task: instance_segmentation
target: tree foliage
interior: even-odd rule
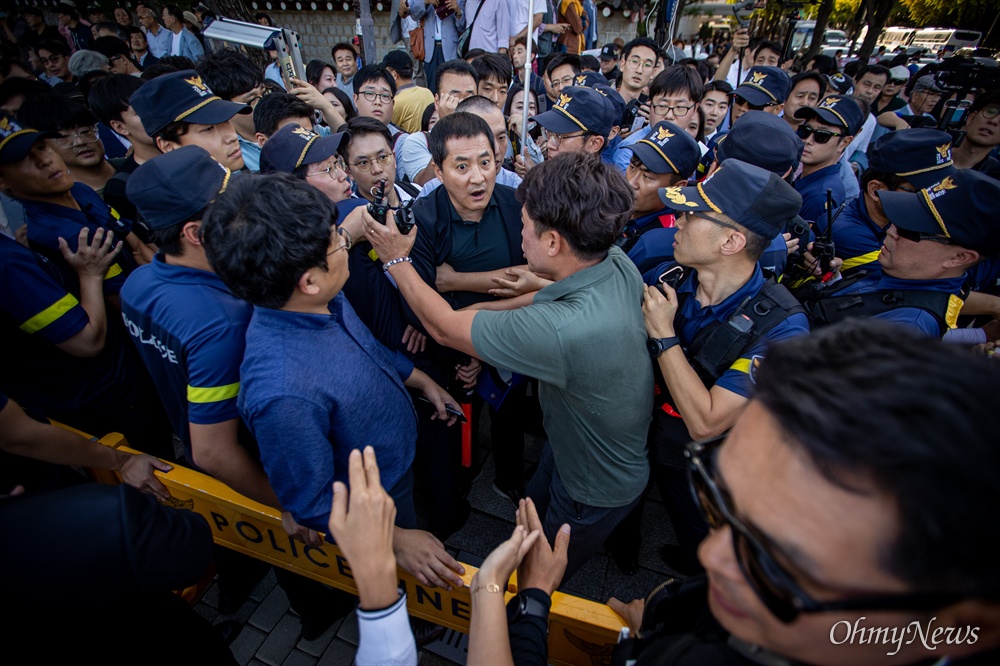
[[[908,10],[911,23],[916,26],[925,27],[961,27],[973,29],[982,28],[982,24],[987,18],[995,15],[1000,8],[996,0],[900,0],[901,4]]]

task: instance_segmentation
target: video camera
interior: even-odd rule
[[[935,127],[952,135],[952,148],[958,148],[966,138],[963,128],[972,104],[972,99],[965,99],[976,90],[991,90],[1000,87],[1000,66],[986,65],[971,58],[953,56],[943,61],[934,75],[936,85],[947,95],[955,94],[955,99],[947,99],[938,109],[939,120],[935,122],[928,118],[926,122],[910,122],[911,127]]]
[[[386,225],[388,210],[395,210],[395,222],[400,234],[407,235],[415,225],[415,221],[412,208],[415,199],[410,200],[395,208],[389,206],[387,197],[385,196],[386,180],[380,180],[378,185],[372,188],[374,201],[367,205],[368,212],[379,224]]]

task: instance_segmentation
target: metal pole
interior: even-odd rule
[[[359,28],[360,28],[361,38],[360,42],[362,63],[367,64],[377,63],[376,48],[374,34],[374,22],[371,13],[370,0],[354,0],[354,5]]]
[[[527,127],[529,115],[530,87],[531,67],[532,45],[534,30],[533,26],[534,6],[534,0],[528,0],[528,20],[526,38],[526,56],[524,66],[524,74],[523,78],[524,86],[524,91],[522,96],[523,102],[523,110],[521,131],[522,133],[522,152],[526,152],[527,144],[529,140]],[[525,158],[525,166],[528,162]]]

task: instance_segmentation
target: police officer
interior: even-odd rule
[[[721,163],[728,159],[736,159],[772,172],[788,182],[798,165],[803,149],[803,143],[785,121],[778,116],[761,111],[749,111],[744,113],[730,131],[721,138],[714,152],[715,157],[709,168],[709,175],[713,174]],[[760,258],[759,262],[762,268],[776,275],[780,275],[784,272],[789,256],[786,238],[799,233],[796,229],[797,225],[805,226],[804,221],[797,216],[785,231],[774,238]]]
[[[868,316],[898,322],[914,328],[931,337],[940,337],[956,326],[956,318],[963,304],[966,273],[983,259],[1000,255],[1000,228],[994,223],[1000,211],[1000,182],[972,170],[957,170],[939,182],[917,192],[879,190],[878,196],[889,225],[878,259],[883,271],[882,276],[868,277],[857,275],[828,286],[806,306],[817,322],[830,323],[849,317]]]
[[[675,228],[674,210],[663,205],[657,192],[664,188],[686,185],[688,176],[693,172],[701,155],[697,142],[678,126],[667,121],[662,121],[654,126],[646,138],[627,147],[635,153],[624,175],[632,187],[636,198],[631,218],[617,243],[643,273],[673,256],[673,244]]]
[[[869,168],[862,173],[861,180],[862,195],[847,204],[834,223],[833,238],[837,255],[843,259],[842,274],[846,277],[863,268],[871,276],[882,272],[877,259],[890,222],[883,211],[879,194],[884,191],[897,191],[912,192],[932,185],[955,172],[951,156],[951,137],[947,133],[932,129],[912,129],[887,134],[873,143],[869,153]]]
[[[745,113],[752,110],[763,111],[777,116],[782,112],[785,100],[791,90],[791,79],[780,67],[762,66],[757,66],[750,69],[745,79],[731,94],[731,120],[733,124]]]
[[[683,449],[686,442],[715,436],[729,429],[748,400],[756,367],[762,362],[770,343],[808,332],[808,320],[786,289],[764,276],[757,260],[767,246],[796,214],[802,201],[797,193],[777,175],[738,160],[726,160],[711,178],[696,186],[663,189],[662,200],[679,211],[673,263],[665,263],[645,275],[646,289],[643,308],[649,339],[647,345],[661,375],[650,445],[654,474],[680,546],[667,551],[672,568],[683,572],[698,569],[694,551],[707,529],[687,489]]]
[[[806,121],[795,130],[804,143],[802,158],[802,172],[795,182],[795,189],[802,195],[803,202],[800,214],[803,218],[812,222],[817,233],[825,233],[827,224],[827,191],[831,191],[834,210],[846,201],[846,191],[841,177],[839,159],[863,125],[865,119],[861,108],[856,100],[843,95],[828,95],[815,107],[804,107],[796,111],[796,117]]]
[[[23,406],[97,436],[117,431],[125,435],[133,447],[166,459],[174,459],[169,425],[143,366],[125,342],[120,318],[115,313],[119,288],[136,263],[125,241],[140,243],[130,231],[131,223],[118,219],[110,208],[87,185],[75,184],[61,157],[45,141],[50,135],[22,126],[8,116],[0,113],[0,186],[23,204],[28,220],[27,236],[30,250],[6,237],[0,247],[0,264],[4,270],[3,298],[0,302],[0,332],[7,355],[0,388]]]
[[[613,107],[602,94],[590,88],[571,86],[560,90],[558,98],[551,109],[532,118],[548,132],[548,158],[565,153],[600,153],[605,149],[613,124]]]
[[[127,183],[127,195],[136,205],[160,250],[151,264],[132,273],[122,291],[122,314],[133,340],[165,403],[175,433],[183,442],[187,462],[218,479],[249,498],[275,508],[282,507],[259,461],[247,450],[257,448],[240,420],[236,404],[245,345],[244,339],[253,309],[251,305],[234,297],[213,271],[200,238],[201,221],[214,199],[227,189],[233,174],[198,146],[186,146],[155,158],[139,166]],[[323,589],[294,575],[282,573],[277,576],[303,619],[303,637],[317,637],[333,619],[332,609],[320,606],[314,596]],[[254,582],[242,580],[246,563],[227,557],[220,561],[221,604],[236,605]],[[315,546],[321,542],[317,534],[297,524],[288,512],[281,512],[282,523],[289,534]]]

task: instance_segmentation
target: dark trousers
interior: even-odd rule
[[[521,385],[511,389],[498,410],[489,406],[491,440],[495,464],[495,482],[498,487],[520,489],[524,486],[523,469],[525,442],[525,421],[527,405],[527,392],[528,382],[524,381]]]
[[[696,503],[690,489],[687,470],[672,466],[653,463],[652,473],[663,500],[665,508],[680,547],[688,557],[697,563],[697,548],[708,533],[708,527],[700,508]]]
[[[440,42],[435,42],[432,58],[429,62],[424,61],[424,70],[428,89],[432,92],[436,94],[436,74],[437,70],[445,61],[441,44]]]
[[[597,552],[620,521],[626,517],[639,501],[640,496],[623,506],[610,508],[590,506],[571,499],[563,484],[556,469],[550,443],[546,443],[537,469],[527,486],[527,495],[533,500],[541,520],[546,538],[553,543],[560,526],[567,522],[571,528],[571,539],[569,548],[567,569],[562,581],[567,580]]]

